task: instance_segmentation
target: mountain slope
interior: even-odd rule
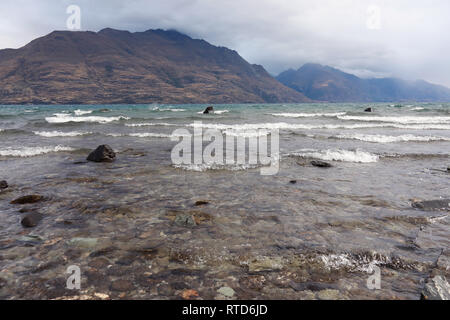
[[[291,69],[281,73],[277,78],[280,82],[314,100],[336,102],[375,102],[398,101],[450,101],[450,89],[442,86],[431,84],[421,80],[415,81],[409,81],[393,78],[367,79],[362,79],[355,76],[330,67],[316,64],[306,64],[296,71]]]
[[[48,35],[34,40],[20,49],[12,49],[0,50],[0,103],[6,104],[39,103],[60,104],[147,103],[228,103],[263,102],[300,102],[309,101],[304,95],[284,86],[268,74],[262,66],[248,64],[237,52],[223,47],[216,47],[202,40],[196,40],[175,31],[151,30],[133,33],[111,29],[105,29],[97,33],[86,32],[55,31]]]

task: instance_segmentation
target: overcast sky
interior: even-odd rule
[[[247,61],[263,65],[273,75],[290,68],[296,69],[306,62],[326,64],[365,77],[395,76],[407,79],[423,79],[450,87],[450,1],[446,0],[313,0],[152,0],[0,0],[0,48],[19,48],[35,38],[56,30],[66,30],[67,6],[74,4],[81,8],[81,30],[97,31],[107,27],[133,31],[143,31],[156,28],[175,29],[196,38],[202,38],[215,45],[225,46],[238,51]]]

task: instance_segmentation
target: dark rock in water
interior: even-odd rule
[[[39,195],[28,195],[16,199],[12,201],[11,200],[11,204],[27,204],[36,203],[43,200],[44,198],[43,196]]]
[[[98,112],[109,112],[112,110],[108,109],[104,108],[105,109],[99,109]]]
[[[8,184],[7,181],[3,180],[1,181],[0,182],[0,189],[4,189],[8,188]]]
[[[363,111],[365,112],[373,112],[373,109],[372,108],[368,108]]]
[[[420,201],[413,201],[412,203],[412,207],[415,208],[427,211],[444,210],[450,211],[450,199],[444,199],[440,200]]]
[[[292,180],[288,182],[291,184],[296,184],[297,182],[297,180]]]
[[[204,111],[203,114],[209,114],[209,113],[214,111],[214,108],[212,106],[208,106]]]
[[[311,165],[316,166],[314,167],[329,168],[333,166],[329,163],[323,161],[317,160],[313,160],[312,162],[311,160]]]
[[[447,167],[447,171],[450,172],[450,167]]]
[[[124,292],[131,291],[135,288],[134,287],[131,281],[125,280],[117,280],[113,282],[111,286],[111,290],[116,291]]]
[[[209,204],[209,201],[204,200],[200,200],[195,202],[195,206],[201,206]]]
[[[86,164],[88,162],[86,161],[77,161],[73,163],[76,165]]]
[[[296,291],[303,291],[307,290],[314,291],[320,291],[330,289],[338,289],[338,286],[335,284],[324,283],[318,282],[306,282],[302,283],[290,282],[290,287],[294,289]]]
[[[424,288],[422,292],[421,299],[424,300],[450,300],[450,286],[445,277],[441,276],[436,276],[431,279],[426,283]]]
[[[99,162],[111,162],[115,160],[116,155],[112,148],[108,145],[100,145],[97,149],[90,153],[88,157],[87,158],[88,161]]]
[[[26,228],[31,228],[37,226],[38,224],[42,219],[42,215],[38,213],[32,213],[27,215],[21,220],[21,222],[22,226]]]
[[[193,216],[188,214],[182,214],[180,213],[175,217],[174,222],[177,225],[185,227],[193,227],[197,225],[195,221]]]

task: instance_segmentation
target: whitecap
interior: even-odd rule
[[[332,138],[345,139],[350,139],[363,141],[377,143],[382,143],[405,142],[418,142],[441,141],[450,141],[450,138],[446,137],[434,136],[418,136],[410,134],[396,136],[380,135],[376,134],[372,135],[368,134],[341,134],[332,137]]]
[[[81,116],[86,114],[90,114],[94,111],[92,110],[82,110],[78,109],[74,111],[74,114],[77,116]]]
[[[8,148],[4,149],[0,149],[0,156],[23,157],[30,157],[48,153],[64,151],[73,151],[74,149],[73,148],[57,145],[59,146],[49,147],[51,146],[43,147],[25,147],[18,149]]]
[[[130,118],[122,116],[112,117],[91,116],[83,117],[77,117],[71,116],[67,114],[60,114],[56,113],[58,114],[54,114],[54,117],[46,117],[45,120],[49,123],[57,123],[78,122],[86,122],[107,123],[122,120],[129,120]]]
[[[357,150],[353,151],[352,150],[332,149],[321,150],[307,149],[302,149],[297,152],[291,153],[287,156],[294,156],[306,158],[311,158],[323,160],[328,161],[356,162],[357,163],[370,163],[377,162],[379,158],[378,155],[367,152],[361,150]]]
[[[318,117],[332,117],[341,116],[346,114],[346,112],[338,112],[334,113],[274,113],[270,114],[270,115],[278,117],[299,118],[303,118]]]
[[[86,135],[92,134],[92,132],[84,132],[74,131],[70,132],[52,131],[36,131],[32,132],[36,135],[37,135],[45,137],[72,137]]]
[[[374,122],[384,122],[404,124],[433,124],[450,123],[450,117],[442,117],[438,116],[434,117],[429,117],[407,116],[352,116],[346,115],[344,116],[338,116],[338,119],[345,120],[361,121]]]

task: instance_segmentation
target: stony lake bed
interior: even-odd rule
[[[425,113],[416,106],[397,108],[387,105],[374,106],[377,114],[368,122],[359,105],[257,106],[258,113],[249,106],[227,105],[215,109],[228,111],[205,118],[198,114],[204,106],[137,106],[115,107],[95,106],[51,107],[21,107],[19,116],[5,106],[1,110],[0,180],[7,181],[0,191],[0,299],[409,299],[434,298],[436,286],[445,288],[450,273],[449,180],[450,121],[448,105],[418,106],[431,111]],[[173,127],[184,126],[197,118],[235,133],[250,123],[257,128],[267,128],[269,122],[281,127],[280,141],[282,157],[278,174],[264,177],[257,168],[179,168],[172,165],[170,155],[175,142],[166,139]],[[116,153],[115,161],[99,163],[86,161],[88,154],[100,144],[109,144]],[[74,265],[81,269],[81,290],[66,289],[67,268]],[[372,290],[366,285],[376,266],[381,270],[381,288]],[[312,161],[324,161],[332,167],[316,165]],[[284,115],[283,122],[278,121],[281,107]]]

